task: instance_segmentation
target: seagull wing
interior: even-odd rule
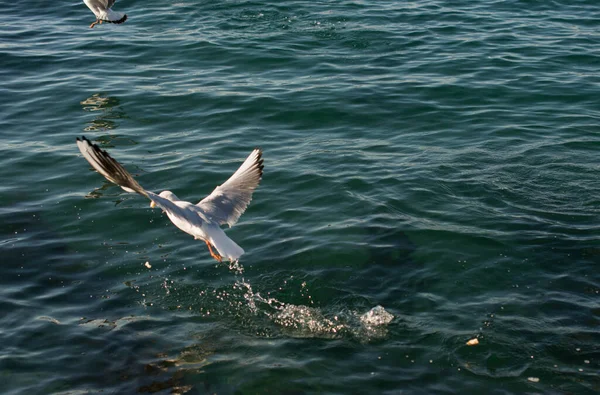
[[[135,192],[148,197],[148,193],[137,182],[126,169],[106,152],[90,141],[84,136],[77,138],[77,145],[84,158],[101,174],[109,181],[119,186],[127,192]]]
[[[77,145],[86,160],[91,164],[94,169],[105,177],[109,181],[119,186],[127,192],[134,192],[143,195],[151,200],[164,210],[169,212],[177,217],[185,217],[183,210],[171,201],[144,189],[121,164],[114,159],[106,152],[90,141],[84,135],[80,138],[77,138]]]
[[[252,194],[258,185],[262,177],[264,165],[263,166],[262,151],[256,148],[248,157],[240,167],[224,184],[217,186],[211,194],[196,205],[209,217],[220,224],[227,223],[230,227],[234,225],[245,211],[252,199]]]
[[[115,2],[115,0],[83,0],[90,10],[93,12],[97,19],[105,21],[111,23],[119,24],[125,22],[128,16],[123,13],[113,11],[111,8]]]
[[[84,0],[84,2],[89,8],[93,10],[92,7],[98,8],[104,11],[105,11],[112,7],[114,4],[116,0]]]
[[[114,4],[114,0],[83,0],[90,10],[94,13],[96,17],[100,18],[103,13],[105,14],[108,9]]]

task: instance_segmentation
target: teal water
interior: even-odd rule
[[[0,394],[176,393],[205,394],[403,393],[408,394],[590,394],[600,392],[600,155],[600,31],[597,1],[345,1],[307,2],[119,0],[114,9],[128,13],[126,24],[88,27],[95,18],[82,2],[37,2],[27,0],[0,5]],[[76,148],[75,137],[84,134],[110,152],[150,191],[169,189],[185,200],[197,201],[226,179],[256,145],[264,149],[265,175],[250,207],[228,234],[247,251],[238,265],[216,264],[203,244],[180,231],[145,199],[126,193],[91,170]],[[477,337],[479,346],[465,345]]]

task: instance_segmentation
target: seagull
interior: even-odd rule
[[[212,257],[220,263],[224,257],[231,262],[237,261],[245,251],[226,235],[221,225],[227,224],[232,227],[244,212],[252,199],[252,195],[261,180],[264,168],[261,150],[257,148],[253,150],[235,173],[223,184],[216,187],[212,193],[195,205],[189,202],[181,200],[171,191],[163,191],[158,194],[148,191],[141,187],[128,171],[105,151],[101,149],[84,136],[76,139],[77,145],[84,158],[91,164],[93,168],[111,182],[119,186],[127,192],[134,192],[144,196],[151,200],[150,207],[154,209],[157,205],[164,211],[175,226],[197,239],[205,242]],[[212,246],[216,248],[218,254],[213,251]]]
[[[116,0],[83,0],[90,10],[94,13],[96,17],[96,21],[91,24],[89,28],[93,28],[97,24],[101,24],[104,22],[119,24],[125,22],[127,19],[127,15],[122,13],[116,12],[111,9]]]

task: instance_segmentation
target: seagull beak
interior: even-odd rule
[[[150,206],[151,208],[155,208],[156,207],[156,203],[153,201],[151,201]]]

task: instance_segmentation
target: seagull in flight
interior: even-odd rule
[[[91,24],[89,28],[93,28],[97,24],[102,24],[102,22],[121,24],[127,20],[127,15],[125,14],[113,11],[111,7],[113,6],[116,0],[83,0],[90,10],[94,13],[96,17],[96,21]]]
[[[212,257],[220,263],[224,257],[232,261],[237,261],[245,251],[226,235],[220,225],[227,224],[232,227],[244,212],[251,201],[253,192],[257,187],[262,177],[264,167],[261,149],[254,149],[240,167],[225,183],[216,187],[212,193],[195,205],[179,199],[172,191],[164,191],[157,194],[146,190],[140,186],[127,170],[106,152],[83,136],[76,139],[79,150],[92,167],[109,181],[119,186],[127,192],[134,192],[144,196],[151,200],[150,206],[153,208],[157,206],[163,210],[176,227],[198,239],[206,243]],[[212,246],[217,250],[218,254],[214,252]]]

